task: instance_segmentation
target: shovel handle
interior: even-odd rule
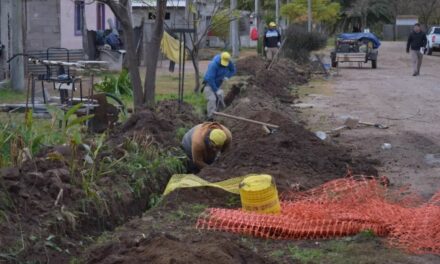
[[[235,116],[223,113],[217,112],[213,112],[214,115],[220,116],[233,119],[244,121],[250,123],[262,125],[268,127],[268,128],[277,129],[280,127],[277,125],[267,123],[258,121],[245,118],[237,116]]]

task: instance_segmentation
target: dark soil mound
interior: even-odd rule
[[[350,152],[346,149],[323,142],[312,133],[301,126],[293,123],[288,117],[282,114],[268,110],[259,112],[246,117],[264,122],[279,124],[281,128],[272,134],[268,134],[258,125],[226,121],[226,125],[230,128],[233,134],[233,143],[229,151],[222,156],[217,163],[202,170],[200,175],[211,180],[220,180],[252,173],[266,173],[274,176],[280,189],[285,190],[297,184],[307,188],[314,187],[333,179],[343,177],[349,168],[353,169],[355,173],[361,173],[377,176],[377,171],[366,161],[358,161],[350,156]],[[241,116],[246,115],[242,111]]]
[[[265,68],[267,63],[261,56],[255,55],[257,56],[252,56],[241,59],[236,62],[237,71],[237,75],[250,75],[255,76],[257,72]]]
[[[146,238],[141,240],[137,243],[128,243],[123,241],[119,244],[111,243],[96,250],[93,253],[86,262],[90,264],[95,263],[124,263],[137,264],[152,263],[159,264],[180,263],[184,264],[188,263],[201,264],[210,263],[215,264],[226,263],[230,264],[235,263],[267,263],[264,259],[245,247],[237,243],[234,239],[219,235],[203,235],[195,233],[195,234],[180,238],[167,234],[152,234]]]
[[[179,108],[178,102],[170,100],[168,101],[163,101],[158,103],[156,111],[146,110],[132,115],[123,126],[114,133],[112,141],[119,144],[128,138],[140,137],[144,140],[150,141],[164,147],[180,145],[176,137],[176,129],[180,127],[190,127],[201,122],[199,117],[195,115],[193,107],[187,103],[183,103]]]

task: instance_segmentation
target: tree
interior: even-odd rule
[[[333,2],[329,0],[312,0],[312,16],[316,22],[320,22],[329,24],[333,24],[337,22],[339,15],[341,7],[339,3]],[[303,23],[307,21],[307,14],[308,0],[297,0],[292,3],[289,3],[281,7],[281,15],[289,19],[294,22],[299,23]]]
[[[163,34],[164,20],[167,1],[165,0],[156,0],[156,11],[157,13],[152,37],[147,49],[146,58],[147,70],[145,80],[145,85],[143,88],[140,76],[138,60],[136,52],[136,45],[134,39],[134,32],[131,13],[132,11],[131,0],[96,0],[109,6],[112,11],[118,20],[124,33],[124,38],[127,60],[129,61],[128,68],[133,89],[133,93],[134,107],[136,111],[146,106],[150,107],[154,107],[155,93],[156,71],[157,63],[160,50],[160,44]],[[90,0],[90,2],[94,2],[95,0]]]
[[[128,66],[128,70],[130,74],[130,77],[133,88],[133,95],[134,105],[135,111],[141,108],[144,104],[144,93],[141,81],[139,70],[138,59],[136,53],[136,47],[134,39],[134,32],[131,15],[131,0],[102,0],[98,1],[108,5],[118,20],[121,26],[124,33],[124,40],[126,52],[127,60],[129,61]]]
[[[414,9],[419,17],[419,21],[424,25],[427,26],[434,20],[435,20],[436,15],[437,17],[439,16],[440,0],[418,0],[420,1],[413,2],[413,5]]]
[[[145,86],[144,101],[148,107],[154,107],[155,103],[156,77],[157,65],[160,52],[160,46],[163,34],[164,28],[164,23],[167,0],[156,0],[156,15],[155,22],[151,39],[147,49],[146,56],[146,67],[147,67],[145,79]]]

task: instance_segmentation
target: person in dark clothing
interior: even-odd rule
[[[275,56],[275,55],[280,47],[281,43],[281,35],[279,31],[277,30],[275,22],[270,22],[269,25],[269,29],[265,32],[264,37],[264,46],[266,54],[266,56],[272,60]]]
[[[411,53],[412,62],[413,68],[413,76],[417,76],[420,74],[420,70],[423,58],[424,51],[426,47],[427,43],[427,39],[426,34],[422,31],[419,23],[414,24],[414,28],[413,32],[409,35],[407,43],[407,47],[406,49],[407,53]]]

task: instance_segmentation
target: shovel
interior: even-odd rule
[[[360,121],[359,124],[368,126],[372,126],[380,129],[388,129],[389,127],[385,125],[379,123],[375,123],[365,122]]]

